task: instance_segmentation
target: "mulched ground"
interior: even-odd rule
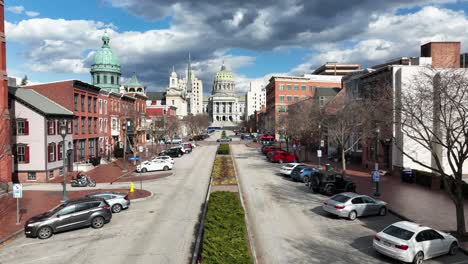
[[[23,228],[25,221],[31,217],[51,209],[58,204],[59,204],[62,197],[62,191],[24,191],[23,196],[20,200],[20,224],[16,226],[16,199],[12,198],[12,194],[10,194],[0,197],[0,241],[9,235]],[[117,192],[127,193],[130,190],[127,188],[123,189],[98,189],[78,191],[72,191],[68,192],[68,198],[73,199],[82,197],[85,195],[92,192],[109,190]],[[135,189],[135,193],[129,193],[130,200],[147,197],[151,195],[151,192],[144,190]],[[136,185],[137,189],[140,186]]]
[[[166,173],[161,173],[152,175],[138,176],[133,175],[131,176],[125,176],[115,180],[115,181],[112,182],[136,182],[141,180],[145,181],[157,179],[170,176],[174,174],[171,172],[164,172]]]

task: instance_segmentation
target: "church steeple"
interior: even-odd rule
[[[187,86],[187,92],[190,93],[192,92],[192,77],[191,60],[190,54],[189,52],[189,57],[187,73],[187,83],[186,88]]]

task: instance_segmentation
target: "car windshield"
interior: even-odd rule
[[[339,194],[334,196],[331,199],[331,200],[336,201],[342,203],[343,203],[347,202],[350,198],[351,197],[347,196],[344,195]]]
[[[59,211],[65,207],[65,204],[60,204],[58,205],[47,212],[48,215],[50,215],[54,214]]]
[[[405,229],[392,225],[388,227],[382,232],[391,236],[396,237],[403,240],[409,240],[414,234],[414,232],[409,231]]]

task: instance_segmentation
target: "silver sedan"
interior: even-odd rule
[[[122,193],[109,191],[108,192],[104,191],[105,192],[97,192],[86,195],[86,197],[98,197],[104,199],[111,207],[112,214],[113,213],[118,213],[122,211],[122,209],[128,209],[130,205],[130,201],[127,194],[126,193]]]
[[[354,193],[348,192],[344,192],[336,195],[326,200],[322,205],[323,210],[332,214],[336,215],[340,217],[345,217],[351,220],[355,220],[357,217],[369,215],[378,215],[382,216],[386,215],[387,211],[387,203],[383,201],[372,198],[366,195],[361,195]]]

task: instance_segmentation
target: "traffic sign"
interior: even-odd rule
[[[138,148],[139,152],[143,152],[144,148],[143,146],[139,146]]]
[[[321,145],[319,146],[324,147],[325,144],[323,139],[322,141],[321,139],[320,144]]]
[[[139,161],[140,159],[140,157],[136,156],[134,157],[129,157],[128,160],[131,161]]]
[[[321,150],[317,150],[317,157],[322,157],[322,151]]]
[[[13,184],[13,197],[16,198],[22,198],[22,184]]]
[[[373,172],[372,170],[372,178],[374,182],[379,182],[380,180],[380,174],[378,170],[374,170]]]

